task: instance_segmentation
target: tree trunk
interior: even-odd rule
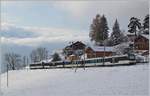
[[[12,64],[12,70],[15,70],[15,64]]]

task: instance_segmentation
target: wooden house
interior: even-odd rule
[[[149,35],[147,35],[141,34],[143,35],[139,35],[136,39],[135,37],[135,50],[140,50],[138,51],[143,50],[149,50]]]
[[[86,51],[86,57],[89,58],[94,58],[106,56],[112,56],[113,54],[113,47],[110,47],[106,46],[104,51],[104,46],[93,46],[91,47],[87,47],[85,53]]]
[[[136,45],[135,46],[134,50],[137,51],[142,51],[149,50],[149,35],[147,34],[138,34],[135,38],[135,34],[131,33],[128,33],[127,35],[129,39],[130,42],[134,42],[132,43]]]
[[[67,59],[71,60],[74,59],[72,60],[79,59],[80,56],[84,54],[84,51],[86,47],[86,45],[80,41],[76,41],[78,42],[73,42],[68,46],[67,46],[63,49],[66,56],[66,60]]]

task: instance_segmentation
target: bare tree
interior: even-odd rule
[[[21,55],[14,53],[6,53],[5,55],[5,59],[6,63],[10,66],[11,69],[12,67],[12,71],[13,70],[17,69],[17,66],[19,69],[21,60]]]
[[[21,55],[17,54],[12,52],[13,53],[7,53],[3,56],[5,56],[5,61],[7,65],[7,88],[9,85],[9,77],[8,72],[10,71],[8,71],[10,67],[12,70],[16,70],[18,67],[18,69],[22,67],[21,64],[22,64],[21,59]]]
[[[36,62],[37,62],[48,59],[48,50],[45,48],[39,47],[39,48],[32,50],[31,54],[30,55],[31,61],[35,63]]]
[[[32,50],[31,55],[30,53],[31,62],[35,62],[34,63],[38,61],[38,57],[35,50]]]
[[[23,56],[22,60],[23,58],[23,67],[26,67],[28,64],[28,57],[27,56]]]
[[[42,60],[46,60],[48,57],[48,50],[47,52],[46,48],[45,48],[39,47],[41,48],[37,48],[37,52],[39,57],[40,62]]]
[[[26,61],[27,67],[29,64],[29,58],[27,56]]]

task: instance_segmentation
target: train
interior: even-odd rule
[[[41,69],[56,68],[65,68],[80,67],[90,67],[105,66],[110,66],[125,65],[129,65],[136,64],[136,58],[134,54],[128,54],[124,55],[119,55],[106,57],[92,58],[85,59],[79,60],[71,60],[73,61],[65,60],[61,61],[49,62],[43,62],[30,64],[30,69]]]

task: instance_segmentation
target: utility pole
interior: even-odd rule
[[[73,70],[73,57],[74,53],[73,44],[73,40],[71,43],[72,47],[71,45],[72,57],[71,58],[72,68]]]
[[[2,89],[1,77],[2,71],[2,52],[3,54],[2,50],[2,46],[1,35],[0,38],[0,96],[3,96]],[[0,26],[0,32],[1,30],[1,24]],[[0,7],[1,5],[1,0],[0,2]],[[1,22],[1,17],[0,20]],[[1,10],[0,9],[0,11],[1,11]]]
[[[0,54],[1,52],[0,57],[0,96],[2,96],[2,88],[1,85],[2,87],[1,79],[2,67],[2,53],[1,46],[3,45],[0,44]],[[0,38],[0,42],[1,44],[1,36]]]
[[[85,69],[85,51],[86,51],[84,47],[84,71]]]
[[[71,60],[72,58],[72,64],[73,66],[73,61],[74,63],[73,58],[74,52],[73,45],[73,41],[72,44],[72,54],[73,52],[72,56]]]
[[[1,80],[1,71],[2,67],[1,69],[2,65],[2,57],[1,53],[2,55],[1,45],[2,47],[1,42],[1,35],[0,38],[0,54],[1,52],[0,57],[0,96],[2,96],[2,91],[1,87],[2,89],[1,85],[2,87]],[[1,6],[1,1],[0,4]],[[1,25],[0,28],[1,30]],[[1,17],[0,19],[1,21]]]
[[[103,57],[103,65],[105,65],[105,44],[104,35],[104,31],[103,34],[103,44],[104,48]]]
[[[28,71],[29,68],[29,60],[27,56],[27,64],[26,67]]]
[[[7,63],[7,87],[9,86],[9,68],[8,67],[9,67]]]
[[[137,36],[136,31],[137,31],[136,29],[135,33],[133,46],[133,50],[135,53],[136,48],[136,44],[135,43]]]

